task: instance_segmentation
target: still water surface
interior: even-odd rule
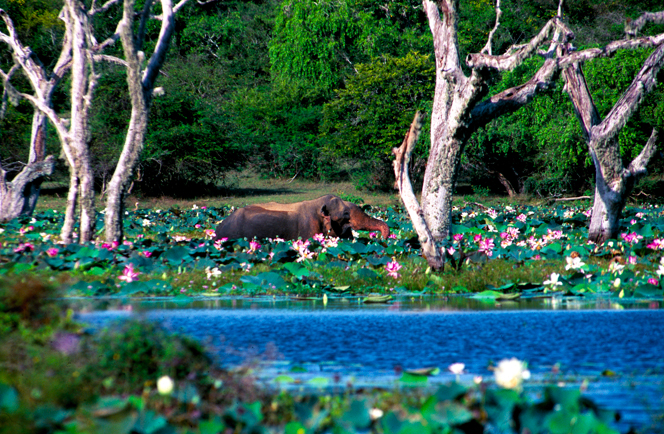
[[[136,303],[131,308],[114,306],[109,310],[97,310],[79,314],[80,319],[96,327],[137,314],[162,323],[172,330],[194,337],[212,346],[222,365],[234,366],[251,361],[258,363],[260,376],[268,383],[278,375],[287,374],[305,383],[310,378],[324,376],[343,385],[349,382],[356,386],[391,385],[398,379],[395,370],[438,366],[442,372],[430,379],[433,384],[453,381],[456,377],[444,369],[452,363],[465,363],[466,370],[459,380],[470,383],[476,375],[491,379],[490,363],[515,356],[528,362],[534,391],[543,383],[563,382],[577,386],[585,379],[589,381],[587,395],[603,406],[621,411],[622,419],[616,426],[623,432],[634,426],[640,432],[664,432],[664,425],[660,418],[664,413],[664,311],[661,302],[615,304],[612,300],[527,300],[517,303],[499,303],[455,298],[434,300],[405,298],[389,305],[364,305],[353,299],[332,299],[325,305],[320,301],[294,301],[286,299],[228,299],[177,303],[167,300]]]

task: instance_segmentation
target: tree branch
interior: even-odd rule
[[[128,65],[126,61],[117,57],[109,55],[93,54],[92,57],[95,62],[105,62],[118,64],[127,67],[127,64]]]
[[[639,178],[646,175],[647,171],[646,169],[647,165],[656,151],[657,151],[657,142],[658,130],[654,128],[649,139],[644,147],[637,157],[630,163],[627,169],[634,177]]]
[[[486,45],[479,53],[484,54],[492,55],[492,39],[500,24],[500,18],[502,14],[502,10],[500,8],[500,0],[496,0],[496,4],[495,8],[496,12],[496,18],[495,23],[493,28],[490,32],[488,36]]]
[[[664,10],[659,12],[647,12],[643,14],[635,20],[631,21],[628,19],[625,25],[625,32],[628,38],[637,36],[637,34],[647,23],[664,24]]]
[[[591,133],[593,140],[604,141],[607,137],[612,137],[620,131],[634,111],[638,108],[645,95],[653,89],[657,83],[657,75],[659,71],[664,65],[664,43],[654,50],[645,61],[643,66],[628,88],[619,99],[605,118],[599,125],[593,126]]]
[[[556,59],[547,59],[534,76],[527,82],[521,85],[503,91],[476,105],[472,111],[470,130],[474,131],[479,128],[487,124],[492,120],[506,113],[512,113],[530,102],[534,98],[536,94],[549,88],[552,84],[559,70]]]
[[[396,157],[393,163],[396,182],[399,189],[400,195],[408,212],[421,244],[422,253],[431,267],[437,270],[443,268],[443,259],[427,224],[422,210],[413,191],[412,185],[409,176],[409,166],[410,158],[420,134],[422,125],[422,113],[418,111],[415,116],[408,132],[402,144],[399,148],[393,148],[392,152]]]
[[[560,63],[561,67],[574,63],[583,62],[597,58],[609,57],[615,54],[617,51],[625,49],[646,48],[658,46],[664,43],[664,33],[658,35],[638,38],[636,39],[625,39],[612,42],[602,48],[593,48],[567,54],[561,58]]]
[[[96,14],[105,12],[107,10],[114,5],[119,3],[122,0],[109,0],[103,5],[99,8],[96,8],[95,5],[96,1],[94,0],[93,1],[92,5],[88,13],[89,16],[93,16]]]
[[[482,52],[469,54],[466,59],[466,64],[471,68],[492,68],[500,71],[511,70],[518,66],[527,58],[531,57],[537,50],[548,38],[552,30],[564,24],[556,17],[554,17],[546,23],[539,33],[526,44],[510,47],[505,54],[498,56],[493,56]],[[573,34],[568,34],[565,39],[573,39]]]
[[[151,89],[158,73],[165,59],[169,44],[171,35],[175,28],[175,20],[171,0],[161,0],[164,19],[163,18],[159,36],[152,56],[150,58],[146,69],[143,74],[142,82],[144,87]]]

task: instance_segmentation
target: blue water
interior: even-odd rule
[[[250,302],[240,307],[193,308],[189,306],[164,309],[157,304],[137,314],[165,324],[171,330],[192,336],[210,345],[222,365],[235,366],[253,360],[260,360],[265,379],[286,373],[294,366],[304,367],[303,380],[315,376],[343,376],[342,381],[363,384],[395,382],[398,370],[438,366],[442,372],[431,379],[433,383],[452,381],[455,376],[445,371],[448,365],[459,362],[467,366],[461,381],[471,382],[476,375],[491,379],[490,363],[513,357],[526,361],[533,375],[532,384],[553,383],[579,384],[584,379],[588,380],[588,395],[604,407],[621,410],[622,419],[617,426],[623,433],[633,426],[641,432],[657,432],[655,417],[664,415],[664,309],[592,310],[491,310],[487,311],[434,309],[425,310],[404,306],[366,306],[354,304],[322,306],[318,303],[300,303],[295,309]],[[96,326],[107,324],[109,320],[128,317],[128,312],[99,311],[80,315],[80,319]],[[552,372],[555,365],[560,373]],[[616,375],[606,376],[607,370]]]

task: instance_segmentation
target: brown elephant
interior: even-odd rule
[[[319,233],[328,234],[347,238],[352,237],[351,218],[351,208],[339,197],[332,195],[327,195],[317,199],[295,203],[280,209],[273,209],[260,204],[247,206],[239,209],[234,212],[217,226],[215,233],[215,241],[223,238],[282,238],[286,240],[293,240],[298,238],[307,239]]]
[[[382,237],[385,238],[389,237],[390,231],[388,225],[383,221],[372,217],[368,215],[357,205],[351,202],[343,201],[345,205],[349,207],[350,211],[350,224],[353,230],[374,231],[380,231]],[[280,211],[287,211],[294,210],[300,203],[283,204],[275,202],[270,202],[268,203],[257,205],[267,210]],[[344,233],[345,234],[334,233],[332,235],[342,238],[352,238],[352,232]]]

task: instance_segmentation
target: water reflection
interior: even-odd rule
[[[272,296],[256,297],[223,296],[202,298],[184,297],[173,297],[134,299],[115,297],[92,299],[68,299],[75,309],[82,312],[88,312],[98,310],[123,310],[184,309],[283,309],[296,311],[337,310],[357,310],[370,311],[379,310],[402,311],[501,311],[524,310],[614,310],[637,309],[664,309],[664,302],[651,300],[630,300],[604,296],[570,297],[535,297],[501,301],[490,299],[479,299],[466,296],[451,296],[396,296],[393,301],[383,304],[362,304],[363,297],[329,297],[326,304],[322,298],[299,299],[295,297],[276,297]]]

